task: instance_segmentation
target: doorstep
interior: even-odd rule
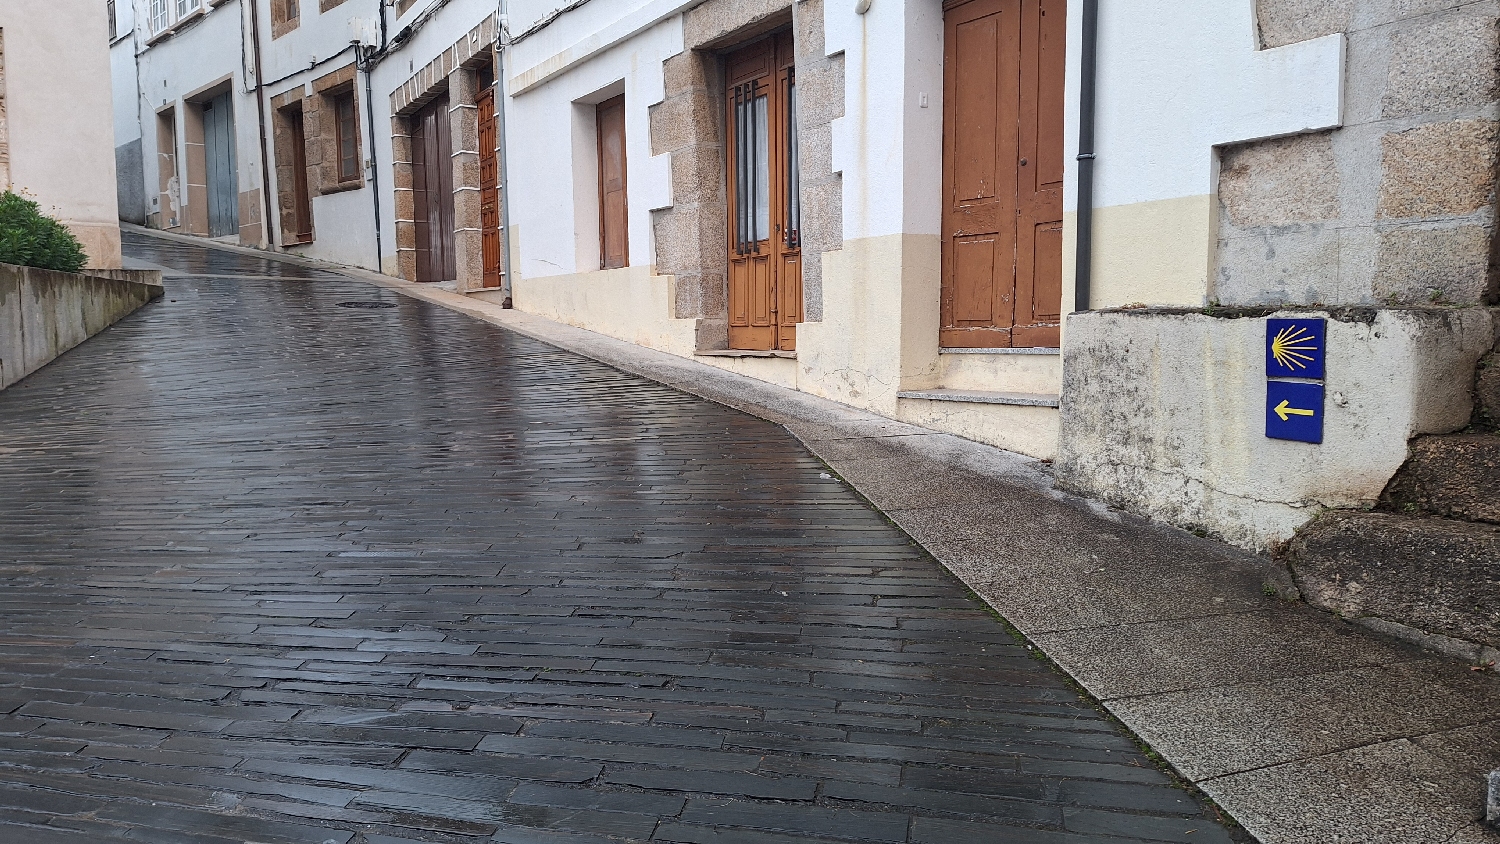
[[[796,359],[797,355],[796,351],[766,350],[730,350],[701,350],[693,352],[695,357],[761,358],[775,358]]]
[[[940,389],[898,391],[897,397],[903,399],[916,399],[932,401],[961,402],[1058,408],[1060,396],[1053,394],[1044,394],[938,388]]]

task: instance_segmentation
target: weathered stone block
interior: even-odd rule
[[[1382,178],[1377,216],[1384,219],[1421,218],[1465,215],[1487,207],[1491,202],[1495,177],[1496,122],[1476,119],[1428,124],[1382,137]]]
[[[1491,427],[1500,429],[1500,353],[1491,352],[1480,361],[1477,372],[1476,385],[1476,409],[1482,421]]]
[[[1214,284],[1213,297],[1223,305],[1297,304],[1310,305],[1333,300],[1339,288],[1341,232],[1332,226],[1268,227],[1220,240]]]
[[[1300,591],[1310,604],[1353,618],[1372,616],[1427,631],[1491,647],[1500,647],[1500,526],[1431,518],[1415,518],[1385,513],[1345,512],[1326,514],[1289,542],[1285,553]]]
[[[711,86],[707,64],[700,55],[690,51],[685,51],[666,60],[663,64],[664,92],[666,97],[670,98],[691,90],[705,90]]]
[[[1438,17],[1434,20],[1399,31],[1393,36],[1382,110],[1384,117],[1399,117],[1479,106],[1495,100],[1497,87],[1497,27],[1494,15],[1459,12]]]
[[[697,91],[681,94],[667,99],[650,109],[651,146],[654,155],[671,152],[692,144],[716,138],[717,130],[716,111],[705,91]]]
[[[1255,4],[1262,45],[1268,49],[1348,30],[1356,0],[1260,0]]]
[[[1330,132],[1317,133],[1254,142],[1224,149],[1222,155],[1218,190],[1225,216],[1235,227],[1274,226],[1336,218],[1339,213],[1339,179]]]
[[[1455,519],[1500,523],[1500,498],[1494,494],[1500,487],[1500,434],[1453,434],[1418,438],[1411,443],[1411,455],[1389,484],[1381,499],[1382,506],[1400,514],[1429,514]]]
[[[1492,227],[1470,225],[1453,228],[1395,228],[1380,233],[1373,295],[1381,301],[1396,304],[1425,304],[1435,302],[1471,305],[1482,303],[1489,285],[1488,274],[1489,252]]]

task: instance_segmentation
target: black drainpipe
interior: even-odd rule
[[[1075,312],[1090,310],[1090,301],[1092,241],[1093,189],[1095,153],[1094,141],[1098,0],[1083,0],[1078,151],[1077,222],[1075,269]]]
[[[385,14],[385,0],[379,0],[378,9],[381,42],[379,47],[366,50],[363,45],[355,45],[357,57],[362,57],[366,106],[368,134],[368,146],[370,165],[370,185],[375,227],[375,242],[377,254],[374,271],[383,273],[382,219],[379,195],[378,163],[376,157],[376,130],[374,118],[371,75],[375,65],[374,58],[384,53],[387,46],[387,26]]]

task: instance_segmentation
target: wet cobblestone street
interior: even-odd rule
[[[126,234],[127,254],[172,268],[166,295],[0,396],[0,844],[75,842],[384,844],[494,840],[510,844],[884,842],[1224,842],[1231,836],[1191,794],[1172,785],[1122,731],[1007,632],[986,607],[778,426],[478,321],[329,272]]]

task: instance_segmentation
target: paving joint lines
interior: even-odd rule
[[[985,607],[780,427],[539,342],[330,273],[127,233],[130,254],[177,269],[163,302],[138,312],[1,395],[0,596],[0,841],[268,841],[386,844],[397,841],[619,842],[946,842],[1008,836],[1048,843],[1234,839],[1150,763],[1114,723],[1014,640]],[[380,300],[395,308],[340,308],[349,299]]]
[[[1283,569],[1220,544],[1158,527],[1059,492],[1035,461],[739,375],[699,361],[688,360],[449,292],[352,270],[353,277],[514,331],[782,425],[1021,631],[1171,765],[1264,840],[1321,844],[1358,830],[1363,842],[1495,844],[1500,837],[1484,825],[1484,774],[1500,765],[1500,689],[1494,676],[1476,676],[1465,666],[1287,600],[1297,593]]]

